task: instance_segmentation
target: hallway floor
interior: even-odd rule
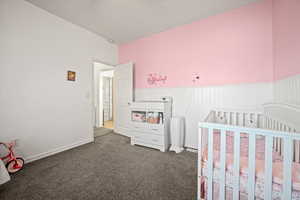
[[[114,131],[111,129],[106,128],[102,127],[98,127],[100,128],[94,128],[94,136],[95,138],[101,136],[108,135],[106,134],[111,133]]]
[[[104,121],[104,128],[113,129],[114,127],[114,122],[111,120],[107,121]]]

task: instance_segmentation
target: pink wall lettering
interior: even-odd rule
[[[157,75],[159,74],[154,73],[150,73],[148,76],[147,81],[149,85],[155,85],[159,83],[161,83],[165,84],[167,79],[167,76]]]

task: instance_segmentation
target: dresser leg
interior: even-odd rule
[[[132,142],[130,142],[133,147],[135,144],[132,138],[131,141]]]

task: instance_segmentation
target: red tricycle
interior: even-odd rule
[[[6,148],[7,153],[4,157],[0,157],[0,159],[6,162],[6,166],[7,170],[10,174],[15,173],[22,169],[24,165],[24,159],[20,157],[16,157],[14,151],[13,152],[13,147],[16,146],[16,141],[12,141],[14,142],[4,143],[0,142],[0,147],[3,146],[5,150]]]

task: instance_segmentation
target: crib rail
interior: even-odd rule
[[[263,113],[258,111],[245,110],[219,109],[215,109],[211,111],[206,119],[209,119],[204,122],[212,122],[232,125],[249,127],[256,128],[262,128],[263,126]]]
[[[261,128],[275,130],[287,132],[297,132],[297,128],[295,128],[293,124],[287,122],[276,118],[268,114],[268,112],[264,113],[263,113],[259,111],[241,110],[218,109],[211,110],[208,116],[205,120],[205,122],[211,122],[225,124],[241,126],[248,127],[257,128]]]
[[[213,109],[209,114],[205,121],[206,122],[218,123],[232,125],[255,128],[260,128],[278,131],[285,132],[291,132],[296,133],[297,129],[291,124],[287,122],[275,118],[268,115],[268,111],[265,115],[264,113],[257,111],[243,110],[221,109]],[[293,151],[293,161],[300,163],[300,141],[294,141],[293,146],[294,146]],[[275,151],[282,155],[283,149],[283,142],[281,138],[275,137],[273,140],[273,147]]]
[[[272,199],[272,171],[273,161],[272,157],[273,147],[273,142],[275,138],[280,138],[283,142],[283,147],[282,151],[283,157],[283,188],[282,199],[292,199],[292,173],[293,151],[293,142],[300,141],[300,134],[297,134],[285,131],[280,131],[257,128],[239,126],[235,126],[228,124],[220,124],[207,122],[203,122],[199,124],[198,162],[199,170],[199,180],[202,176],[202,170],[200,166],[202,166],[203,145],[207,145],[208,150],[207,165],[208,170],[207,181],[207,185],[208,189],[207,194],[207,200],[213,200],[213,158],[214,130],[219,130],[221,135],[220,150],[220,166],[221,178],[219,182],[219,188],[220,200],[225,200],[226,166],[226,132],[234,132],[234,155],[233,162],[235,177],[233,188],[233,199],[238,200],[240,196],[240,154],[241,150],[240,143],[241,133],[248,135],[249,143],[248,149],[249,153],[248,160],[248,177],[247,190],[249,200],[255,200],[255,165],[256,159],[254,153],[256,149],[256,136],[265,136],[265,169],[264,180],[264,199]],[[206,137],[202,137],[207,133],[208,133]],[[200,195],[199,193],[198,199],[200,199]]]
[[[297,132],[296,128],[292,127],[294,126],[286,122],[280,120],[272,118],[274,117],[264,116],[265,120],[264,121],[264,128],[267,129],[273,130],[280,131],[295,133]],[[294,149],[293,147],[294,154],[293,161],[300,163],[300,141],[294,141],[293,143]],[[273,145],[275,151],[282,155],[283,149],[283,142],[281,138],[274,138]]]

